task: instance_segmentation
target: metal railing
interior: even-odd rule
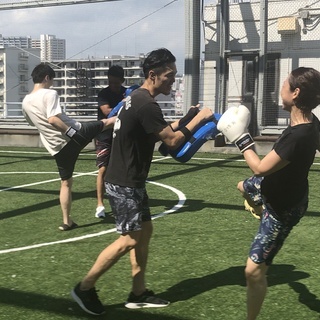
[[[94,102],[70,102],[66,103],[61,103],[64,112],[71,118],[75,119],[79,121],[86,121],[93,120],[97,119],[97,111],[98,105]],[[22,123],[28,125],[22,111],[22,102],[7,102],[5,103],[0,103],[0,121],[5,122],[17,122]],[[183,115],[180,111],[173,107],[172,108],[164,107],[168,104],[172,103],[172,101],[158,101],[164,115],[164,118],[168,121],[174,121],[181,118]]]

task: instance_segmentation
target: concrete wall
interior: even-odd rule
[[[2,126],[0,124],[0,146],[25,147],[43,147],[39,135],[38,131],[33,128],[25,126],[24,128],[21,126],[16,126],[15,128]],[[222,153],[239,154],[238,150],[233,144],[222,147],[215,147],[215,140],[210,140],[205,143],[199,150],[199,152],[218,153]],[[256,149],[259,155],[263,155],[269,152],[271,149],[275,139],[275,136],[271,137],[260,137],[256,142]],[[94,141],[85,148],[90,149],[95,149]],[[160,143],[156,143],[155,150],[158,150]]]

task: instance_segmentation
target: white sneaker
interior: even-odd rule
[[[103,206],[98,206],[96,209],[95,217],[98,218],[105,218],[105,207]]]

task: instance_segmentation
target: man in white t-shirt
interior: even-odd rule
[[[53,84],[53,80],[55,76],[55,72],[49,65],[41,63],[33,69],[31,76],[33,77],[34,87],[31,93],[25,96],[22,105],[24,115],[30,125],[35,126],[39,132],[41,141],[49,153],[55,158],[61,179],[60,200],[63,218],[63,223],[58,227],[62,231],[67,231],[75,228],[78,225],[71,219],[72,187],[73,178],[72,177],[76,161],[81,150],[97,135],[102,131],[108,128],[112,128],[115,121],[115,117],[98,121],[92,121],[80,123],[68,117],[63,111],[60,104],[60,99],[56,91],[50,88]]]

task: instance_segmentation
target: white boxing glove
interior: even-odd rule
[[[231,107],[226,111],[223,114],[219,120],[217,125],[217,129],[224,134],[227,139],[231,142],[236,144],[236,145],[242,153],[247,149],[255,144],[251,136],[248,132],[248,126],[250,122],[250,111],[243,104],[238,107]]]

